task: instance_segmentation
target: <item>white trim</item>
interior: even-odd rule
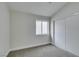
[[[10,52],[10,50],[9,50],[5,53],[4,57],[8,57],[7,56]]]
[[[48,44],[50,44],[50,42],[46,42],[44,43],[38,44],[26,46],[14,48],[10,49],[10,51],[14,51],[24,49],[29,48],[36,47]]]
[[[68,52],[76,56],[77,57],[79,57],[79,55],[76,54],[72,52],[65,49],[59,47],[55,45],[55,47],[67,52]]]

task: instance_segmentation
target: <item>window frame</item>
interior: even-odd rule
[[[41,30],[41,34],[36,34],[36,36],[47,35],[49,35],[49,21],[43,20],[36,20],[36,22],[39,21],[41,21]],[[47,33],[45,34],[43,34],[43,29],[42,31],[43,23],[42,25],[43,22],[47,22]]]

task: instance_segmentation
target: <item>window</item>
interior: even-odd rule
[[[47,22],[42,22],[42,34],[47,34],[47,28],[48,30],[47,26]]]
[[[36,21],[36,35],[47,35],[48,33],[48,22],[46,21],[38,21],[40,20]]]
[[[36,21],[36,34],[38,34],[36,35],[41,34],[41,21]]]

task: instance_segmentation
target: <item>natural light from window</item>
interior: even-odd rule
[[[47,35],[48,33],[48,22],[46,21],[41,21],[37,20],[36,23],[36,35]]]

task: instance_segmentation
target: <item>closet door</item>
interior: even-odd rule
[[[55,45],[60,48],[65,49],[65,20],[57,20],[59,21],[55,21]]]
[[[76,53],[74,54],[79,55],[79,15],[74,15],[76,16],[72,16],[67,19],[66,20],[66,49],[72,52],[72,53]]]

